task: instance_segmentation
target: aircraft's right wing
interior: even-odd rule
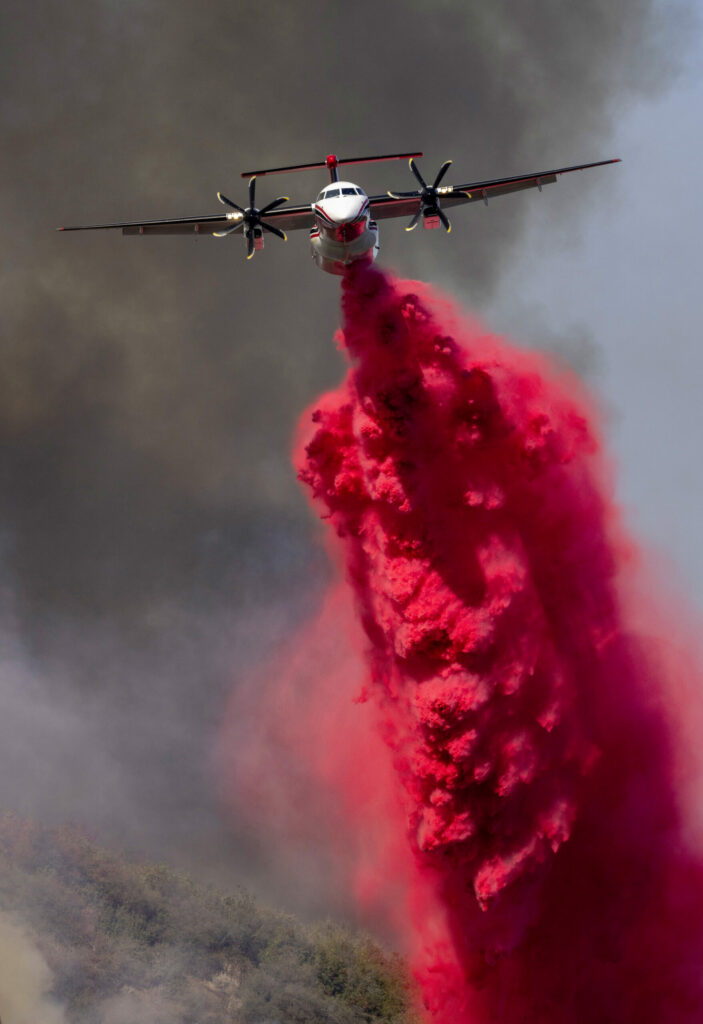
[[[311,204],[295,206],[284,206],[263,215],[264,222],[270,222],[281,230],[286,231],[307,228],[312,228],[315,224],[315,216]]]
[[[107,224],[61,227],[59,231],[73,231],[115,229],[121,229],[124,235],[215,234],[233,229],[242,230],[242,214],[234,211],[228,214],[220,214],[202,217],[180,218],[135,222],[120,222]],[[274,210],[264,216],[264,221],[269,221],[283,231],[312,227],[314,223],[314,214],[311,205],[304,205]]]
[[[180,234],[213,234],[218,231],[222,231],[232,227],[235,219],[241,220],[241,214],[230,219],[224,213],[200,218],[176,218],[160,220],[131,222],[120,222],[107,224],[61,227],[56,230],[63,231],[75,231],[113,229],[121,229],[123,234],[127,235]]]

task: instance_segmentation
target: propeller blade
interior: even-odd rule
[[[219,200],[223,205],[227,205],[231,207],[241,213],[245,213],[244,209],[236,203],[231,200],[220,192],[218,192],[217,196]]]
[[[437,209],[437,213],[441,222],[445,228],[447,232],[451,232],[451,225],[446,215],[442,209],[438,205]]]
[[[410,159],[409,166],[412,172],[420,184],[422,189],[428,188],[425,182],[416,165],[413,159]]]
[[[422,214],[422,206],[420,205],[417,211],[414,215],[409,224],[405,230],[410,231],[414,230]]]
[[[227,236],[236,230],[240,226],[238,225],[231,227],[219,232],[213,232],[213,237],[217,237],[219,238]]]
[[[260,214],[264,215],[281,205],[289,201],[289,197],[283,196],[273,201],[260,210]]]
[[[414,198],[418,196],[418,190],[408,192],[396,192],[388,191],[387,193],[391,198],[395,199],[410,198]]]
[[[284,241],[287,241],[287,235],[282,231],[278,228],[270,224],[260,221],[260,224],[263,229],[270,232],[274,234],[280,238]]]
[[[438,173],[433,183],[433,188],[437,188],[453,161],[449,160],[443,164]]]
[[[250,208],[255,208],[255,197],[256,175],[252,175],[249,181],[249,204]]]
[[[254,254],[255,250],[254,235],[252,231],[248,231],[246,235],[247,245],[247,258],[248,260],[252,258]]]

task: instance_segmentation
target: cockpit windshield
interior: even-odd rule
[[[320,192],[317,198],[317,203],[327,199],[342,196],[350,196],[354,195],[361,196],[366,195],[359,187],[327,187]]]

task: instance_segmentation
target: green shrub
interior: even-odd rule
[[[384,954],[372,940],[330,923],[308,928],[289,915],[260,907],[244,889],[226,897],[212,888],[202,888],[163,865],[133,863],[97,846],[86,834],[75,828],[43,829],[14,815],[0,816],[0,909],[20,914],[54,974],[54,995],[63,1002],[70,1024],[93,1024],[107,1012],[178,1024],[220,1024],[237,1019],[238,1024],[399,1024],[410,1021],[408,984],[402,961]]]

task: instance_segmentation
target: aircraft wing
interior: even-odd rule
[[[370,203],[372,219],[380,220],[398,217],[411,217],[417,212],[420,202],[420,196],[409,198],[393,198],[387,195],[370,197]],[[453,206],[472,201],[465,193],[450,187],[446,192],[440,194],[439,198],[442,209],[447,209]]]
[[[231,215],[220,214],[202,217],[183,218],[78,226],[60,227],[60,231],[100,230],[107,229],[121,229],[124,235],[214,234],[234,228],[241,230],[242,215],[233,211]],[[310,205],[305,205],[274,210],[264,216],[264,220],[285,231],[312,227],[314,223],[314,215]]]
[[[544,185],[556,182],[557,176],[574,171],[620,162],[619,158],[610,160],[549,170],[526,175],[472,182],[457,186],[447,186],[438,188],[438,199],[443,210],[460,204],[476,202],[487,202],[492,198],[531,188],[540,188]],[[420,192],[416,196],[393,198],[390,194],[370,197],[370,205],[374,219],[411,216],[417,211],[420,201]]]
[[[128,222],[121,222],[105,224],[60,227],[59,231],[105,230],[113,229],[121,229],[124,235],[181,234],[211,234],[217,231],[225,230],[232,226],[232,222],[224,215],[213,215],[204,217],[178,218],[159,220]]]
[[[263,215],[264,222],[270,222],[281,230],[286,231],[307,228],[312,228],[315,224],[315,218],[312,206],[308,204],[299,206],[283,206],[279,209],[270,212]]]

